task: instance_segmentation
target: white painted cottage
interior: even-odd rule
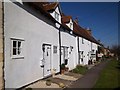
[[[1,70],[3,74],[3,82],[5,86],[3,87],[8,88],[19,88],[36,81],[47,77],[51,75],[54,69],[55,73],[59,73],[60,71],[60,65],[63,63],[67,62],[66,66],[71,70],[76,67],[76,65],[80,64],[84,65],[88,64],[88,62],[92,57],[92,60],[96,60],[96,57],[95,57],[97,49],[97,41],[84,29],[80,27],[77,22],[72,20],[72,17],[68,16],[66,16],[61,13],[60,4],[55,2],[53,3],[44,2],[40,3],[33,2],[29,3],[25,2],[23,4],[22,0],[19,0],[19,2],[11,2],[11,0],[7,0],[10,2],[4,2],[1,10],[3,11],[3,24],[0,25],[4,27],[1,29],[1,33],[3,29],[4,34],[0,34],[4,37],[3,41],[4,43],[2,48],[4,53],[3,54],[3,69],[5,70]]]
[[[43,5],[47,12],[49,12],[54,19],[55,17],[55,20],[59,21],[60,25],[61,24],[59,36],[60,48],[60,62],[61,64],[66,63],[66,66],[70,68],[68,69],[71,70],[76,67],[76,66],[78,63],[78,56],[77,51],[78,53],[77,40],[77,36],[73,34],[73,22],[72,17],[63,15],[62,10],[61,12],[60,4],[58,3],[49,3],[51,4],[46,3]],[[67,60],[67,64],[66,62]]]
[[[66,62],[67,60],[66,66],[70,68],[68,69],[71,70],[75,68],[78,63],[78,50],[77,41],[77,37],[74,33],[73,35],[73,21],[71,16],[65,16],[63,13],[62,18],[62,25],[65,27],[62,28],[61,26],[60,32],[61,30],[60,36],[61,34],[61,64]]]
[[[79,26],[78,22],[75,20],[74,23],[74,27],[73,25],[74,29],[74,35],[75,33],[78,37],[78,63],[82,65],[84,65],[93,64],[91,63],[95,61],[93,60],[96,60],[96,56],[98,54],[96,53],[98,49],[98,45],[99,43],[95,40],[91,34],[91,31],[83,28]]]
[[[57,72],[59,72],[59,31],[58,27],[55,26],[56,23],[60,23],[58,22],[57,22],[46,12],[45,12],[41,6],[42,5],[37,6],[36,3],[26,3],[22,4],[18,2],[5,2],[4,5],[4,41],[5,45],[4,49],[5,59],[5,66],[4,70],[5,80],[5,87],[8,88],[18,88],[33,82],[40,79],[44,78],[50,75],[51,75],[52,68],[53,69],[55,69],[57,74]]]

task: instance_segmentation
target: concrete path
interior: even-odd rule
[[[58,78],[71,81],[75,81],[79,78],[76,78],[72,76],[64,75],[59,75],[61,74],[57,75],[54,77]]]
[[[64,75],[64,74],[63,75],[59,74],[54,76],[54,77],[49,77],[50,78],[44,79],[44,80],[40,80],[30,85],[25,87],[24,89],[21,90],[25,90],[25,88],[32,88],[33,90],[34,88],[44,88],[47,89],[47,88],[52,88],[52,89],[59,88],[61,90],[64,89],[58,85],[60,85],[60,83],[64,84],[64,87],[68,87],[69,85],[71,85],[72,82],[76,81],[77,79],[80,78],[81,75],[72,74],[71,72],[65,73],[69,75]],[[51,85],[49,86],[46,85],[46,80],[49,79],[51,80]],[[75,77],[74,76],[75,75]],[[69,76],[70,75],[70,76]],[[77,77],[76,77],[77,76]],[[79,76],[79,77],[78,76]]]
[[[64,90],[68,90],[70,88],[92,88],[95,84],[97,80],[99,77],[99,75],[102,70],[106,65],[109,61],[110,60],[108,60],[101,62],[101,63],[96,66],[95,66],[88,71],[83,77],[79,79],[70,86],[69,87],[64,89]]]
[[[55,77],[51,77],[49,78],[53,84],[54,83],[60,85],[60,83],[64,84],[64,87],[68,87],[78,79],[78,78],[71,75],[71,72],[67,72],[69,73],[65,73],[68,75],[62,74],[64,75],[59,74],[54,76]],[[79,77],[80,79],[80,74]]]
[[[60,88],[59,85],[55,84],[56,83],[51,83],[51,85],[49,86],[46,85],[46,81],[45,80],[41,80],[37,82],[26,87],[24,88],[33,88],[31,89],[36,88]],[[22,90],[24,90],[23,88]]]

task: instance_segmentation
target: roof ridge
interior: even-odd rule
[[[59,3],[57,2],[54,2],[44,5],[43,6],[46,11],[52,10],[56,8]]]

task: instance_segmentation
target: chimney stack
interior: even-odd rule
[[[92,35],[92,31],[88,26],[87,31],[89,34],[90,35]]]
[[[101,41],[102,40],[98,40],[99,44]]]
[[[75,21],[76,24],[78,24],[78,17],[76,17],[74,21]]]

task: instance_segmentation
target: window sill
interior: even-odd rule
[[[13,56],[10,58],[15,59],[24,59],[24,56]]]

